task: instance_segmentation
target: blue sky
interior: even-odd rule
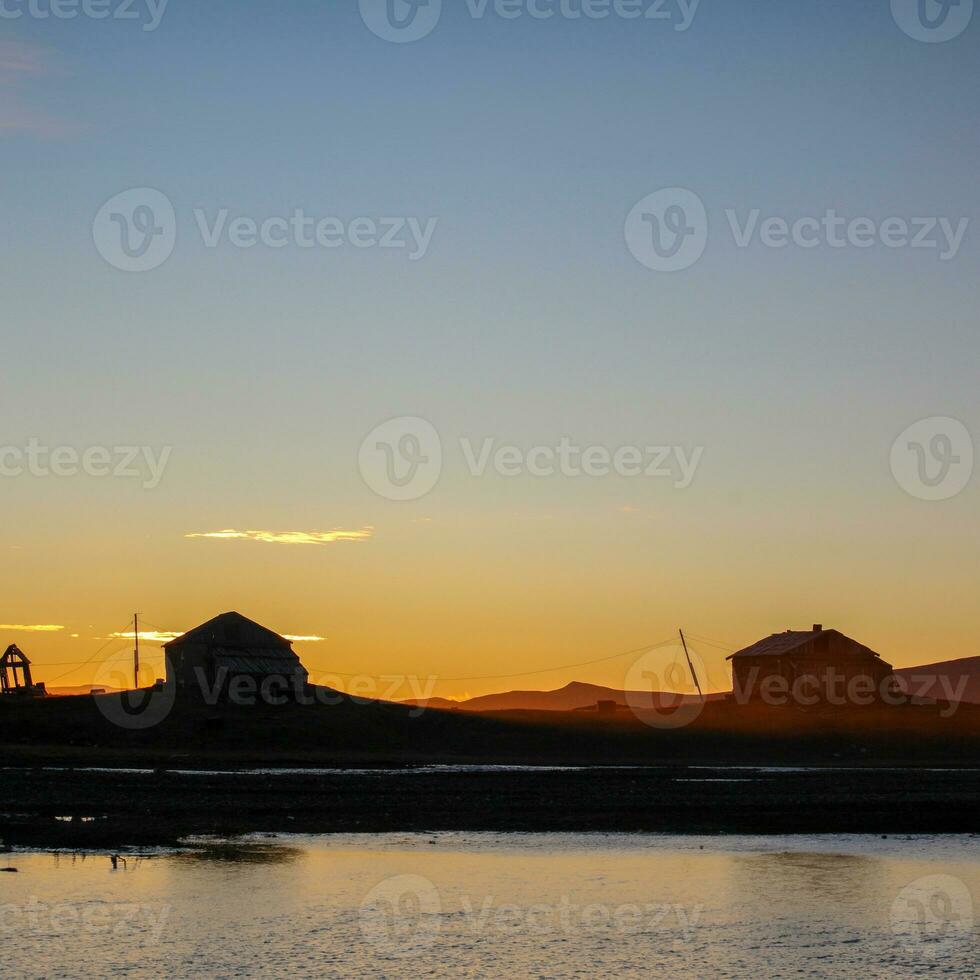
[[[110,548],[113,567],[141,549],[140,590],[162,589],[152,568],[180,563],[169,543],[185,532],[241,527],[378,527],[377,539],[419,514],[457,522],[458,539],[431,547],[447,571],[502,540],[487,514],[563,515],[565,534],[606,543],[620,506],[654,510],[664,523],[627,565],[636,570],[695,540],[701,569],[729,567],[734,580],[746,536],[784,541],[776,565],[800,547],[829,549],[818,564],[827,599],[835,594],[831,559],[853,544],[889,568],[904,560],[897,540],[911,534],[916,564],[931,583],[949,567],[962,585],[977,566],[966,550],[949,553],[950,541],[976,526],[976,487],[941,507],[924,507],[897,489],[887,466],[893,438],[918,418],[949,415],[980,429],[977,189],[980,22],[946,44],[920,44],[899,31],[887,2],[702,2],[687,32],[660,21],[471,18],[464,3],[447,2],[436,31],[416,44],[388,44],[367,30],[354,3],[171,0],[156,32],[127,21],[0,19],[1,140],[5,443],[166,444],[176,447],[165,484],[151,496],[97,486],[6,483],[11,542],[30,549],[29,526],[52,538],[74,577],[95,542]],[[707,447],[700,481],[684,498],[612,483],[475,482],[453,469],[435,494],[409,512],[370,494],[356,472],[357,445],[374,424],[401,414],[428,418],[444,436],[552,443],[563,435],[607,445],[648,441]],[[264,218],[302,208],[312,216],[406,215],[439,219],[430,250],[420,262],[377,249],[205,249],[195,229],[194,208]],[[959,254],[945,263],[929,250],[734,247],[725,209],[795,219],[835,209],[845,216],[970,218]],[[178,246],[162,268],[133,276],[109,267],[92,245],[92,221],[104,201],[132,187],[156,187],[175,204]],[[642,196],[680,185],[703,199],[711,225],[705,257],[685,272],[658,275],[636,262],[624,243],[624,218]],[[34,592],[12,582],[26,616],[57,622]],[[940,596],[915,611],[916,630],[943,611]],[[402,562],[424,543],[394,545],[388,561]],[[634,624],[644,615],[635,599],[615,615]],[[55,574],[50,551],[30,566],[39,576]],[[970,641],[961,616],[950,642]],[[84,601],[100,609],[116,599],[100,594]],[[711,586],[721,596],[732,585],[721,574]],[[236,585],[257,590],[257,569]],[[330,628],[299,622],[297,633]]]

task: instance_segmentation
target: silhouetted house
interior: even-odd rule
[[[167,681],[176,683],[177,689],[216,690],[227,691],[229,683],[236,678],[249,677],[258,684],[270,678],[281,678],[290,690],[306,684],[308,673],[285,638],[236,612],[229,612],[214,618],[164,645],[167,657]]]
[[[817,623],[810,631],[788,631],[772,635],[730,656],[732,663],[734,696],[736,700],[766,700],[774,692],[784,690],[791,692],[788,703],[794,703],[797,692],[808,700],[813,699],[850,702],[853,693],[873,689],[876,694],[897,684],[892,665],[882,660],[879,654],[836,630],[825,630]]]

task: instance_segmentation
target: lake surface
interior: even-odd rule
[[[680,768],[650,765],[569,766],[478,764],[364,768],[292,767],[222,769],[170,769],[123,767],[72,767],[54,766],[32,767],[0,767],[0,772],[56,772],[145,775],[155,776],[162,772],[183,776],[247,776],[286,777],[300,775],[378,776],[449,775],[464,773],[518,773],[638,771],[662,771],[685,779],[684,773],[702,770],[717,771],[719,767],[691,765]],[[725,771],[737,773],[738,780],[750,780],[761,775],[815,773],[903,773],[932,772],[942,773],[979,772],[975,768],[897,767],[758,766],[725,766]]]
[[[625,834],[443,834],[251,837],[247,843],[210,842],[201,850],[124,856],[114,870],[108,854],[17,853],[0,856],[17,874],[0,873],[2,977],[391,977],[412,976],[615,977],[871,977],[976,976],[980,969],[976,910],[980,897],[980,837],[708,837]]]

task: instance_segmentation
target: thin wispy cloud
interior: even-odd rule
[[[40,136],[50,137],[65,136],[78,131],[79,127],[74,126],[38,114],[24,107],[19,107],[15,104],[9,104],[0,109],[0,133],[30,133]]]
[[[66,628],[61,625],[20,625],[0,624],[0,631],[26,632],[33,633],[49,633],[62,631]]]
[[[34,99],[37,83],[48,77],[65,74],[58,66],[55,53],[48,49],[18,41],[0,40],[0,133],[30,133],[45,137],[63,136],[77,132],[83,127],[51,116],[35,106]]]
[[[52,61],[51,54],[48,50],[16,41],[6,40],[0,42],[0,76],[10,79],[27,76],[41,76],[52,72]]]
[[[139,633],[139,640],[154,643],[164,643],[169,642],[184,634],[177,632],[155,631],[141,631]],[[136,639],[136,634],[134,631],[110,633],[108,638],[115,639]]]
[[[183,632],[153,631],[141,631],[139,633],[139,640],[154,643],[166,643],[185,635]],[[299,642],[310,643],[327,641],[325,637],[314,635],[295,635],[283,634],[283,638],[291,642]],[[108,638],[115,639],[124,639],[133,640],[137,636],[134,631],[110,633]]]
[[[324,545],[344,541],[359,541],[371,538],[374,533],[374,527],[366,527],[359,530],[336,529],[324,532],[291,531],[241,530],[229,529],[220,531],[191,533],[184,536],[189,539],[246,540],[277,544],[306,545]]]

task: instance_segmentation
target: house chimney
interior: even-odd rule
[[[822,624],[814,624],[813,627],[813,632],[817,632],[818,633],[823,631],[823,627]]]

